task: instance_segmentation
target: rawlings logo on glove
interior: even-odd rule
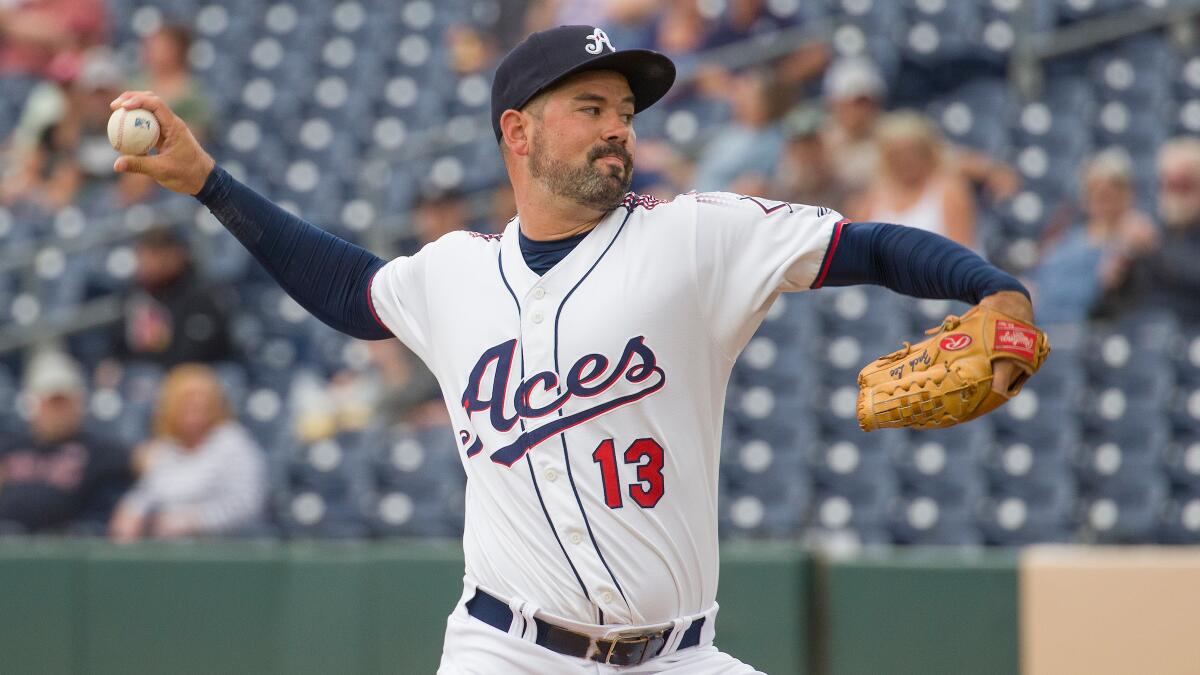
[[[862,369],[859,375],[858,420],[863,431],[897,427],[944,428],[978,417],[1002,405],[1019,392],[1025,381],[1039,369],[1050,351],[1048,340],[1042,331],[995,310],[976,306],[961,317],[949,315],[939,327],[926,331],[931,337],[915,345],[905,344],[902,349],[879,358]],[[1020,372],[1003,394],[992,391],[993,365],[997,360],[1009,360],[1016,364]]]

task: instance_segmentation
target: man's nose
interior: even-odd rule
[[[627,142],[631,131],[630,126],[624,123],[620,116],[616,116],[608,126],[603,135],[603,139],[608,142],[618,143],[624,146]]]

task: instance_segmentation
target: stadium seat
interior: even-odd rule
[[[1147,412],[1118,422],[1099,425],[1088,430],[1085,434],[1085,441],[1076,460],[1076,469],[1084,484],[1098,486],[1142,481],[1159,475],[1159,469],[1166,457],[1171,432],[1165,417]]]
[[[844,485],[837,488],[818,487],[814,495],[809,514],[809,526],[825,530],[853,529],[863,531],[887,528],[891,505],[899,494],[895,481],[881,475],[878,480],[852,486]]]
[[[271,471],[277,485],[290,493],[302,491],[316,493],[330,503],[346,501],[350,495],[365,487],[362,477],[356,476],[353,468],[358,465],[347,456],[350,451],[335,439],[328,439],[309,444],[286,445],[272,455],[272,461],[283,463],[283,468]]]
[[[1074,484],[1072,462],[1079,440],[1079,431],[1068,427],[1063,429],[1049,429],[1027,434],[1007,434],[990,447],[981,465],[990,482],[996,489],[1018,495],[1027,495],[1034,491],[1047,489],[1057,484]]]
[[[806,468],[803,453],[786,448],[777,448],[762,440],[751,440],[734,449],[721,458],[721,472],[723,484],[736,493],[756,496],[765,503],[784,502],[805,504],[810,496],[810,481]]]
[[[1164,509],[1159,540],[1161,543],[1191,545],[1200,544],[1200,491],[1175,495],[1168,503]]]
[[[719,498],[719,527],[721,535],[731,539],[746,538],[792,538],[799,532],[805,520],[807,501],[801,494],[778,495],[768,499],[752,492],[745,492],[729,487],[722,487]]]
[[[1163,459],[1162,466],[1173,483],[1195,492],[1200,492],[1200,433],[1196,432],[1177,435],[1171,442]]]
[[[972,425],[963,425],[964,433],[956,435],[938,435],[915,432],[896,458],[895,469],[903,485],[909,490],[936,497],[940,500],[960,500],[977,486],[982,486],[983,477],[981,457],[991,442],[990,435],[982,432],[967,431]]]
[[[318,493],[309,491],[293,493],[279,493],[274,496],[276,516],[287,538],[300,539],[316,538],[327,539],[357,539],[366,537],[370,531],[356,509],[350,504],[343,502],[329,502]]]
[[[1069,508],[1057,508],[1045,502],[1019,495],[1002,493],[994,495],[983,503],[977,521],[977,525],[986,543],[1004,546],[1019,546],[1036,543],[1065,543],[1075,540],[1075,528]]]
[[[1121,544],[1149,543],[1155,540],[1160,526],[1160,516],[1167,503],[1168,493],[1165,479],[1155,477],[1144,481],[1126,483],[1087,493],[1081,496],[1080,505],[1082,517],[1082,536],[1086,542]]]
[[[864,435],[859,439],[826,439],[813,445],[807,452],[807,461],[810,473],[818,485],[837,490],[851,490],[861,485],[896,480],[892,466],[893,456],[899,449],[899,444],[876,439],[871,435]]]
[[[894,505],[889,526],[896,544],[925,545],[980,545],[983,540],[982,534],[975,524],[973,505],[948,503],[926,494],[917,494],[903,496]]]

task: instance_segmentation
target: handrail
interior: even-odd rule
[[[1016,89],[1028,98],[1040,93],[1042,86],[1041,66],[1044,61],[1082,51],[1140,33],[1164,27],[1186,27],[1194,17],[1200,14],[1200,0],[1174,0],[1170,6],[1158,8],[1143,6],[1111,13],[1079,21],[1058,29],[1030,34],[1018,30],[1018,40],[1014,46],[1010,67],[1010,81]],[[1030,13],[1027,8],[1022,14],[1026,20]]]

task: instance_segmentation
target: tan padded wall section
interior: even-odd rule
[[[1023,553],[1019,572],[1022,668],[1023,675],[1200,675],[1200,549],[1035,547]]]

